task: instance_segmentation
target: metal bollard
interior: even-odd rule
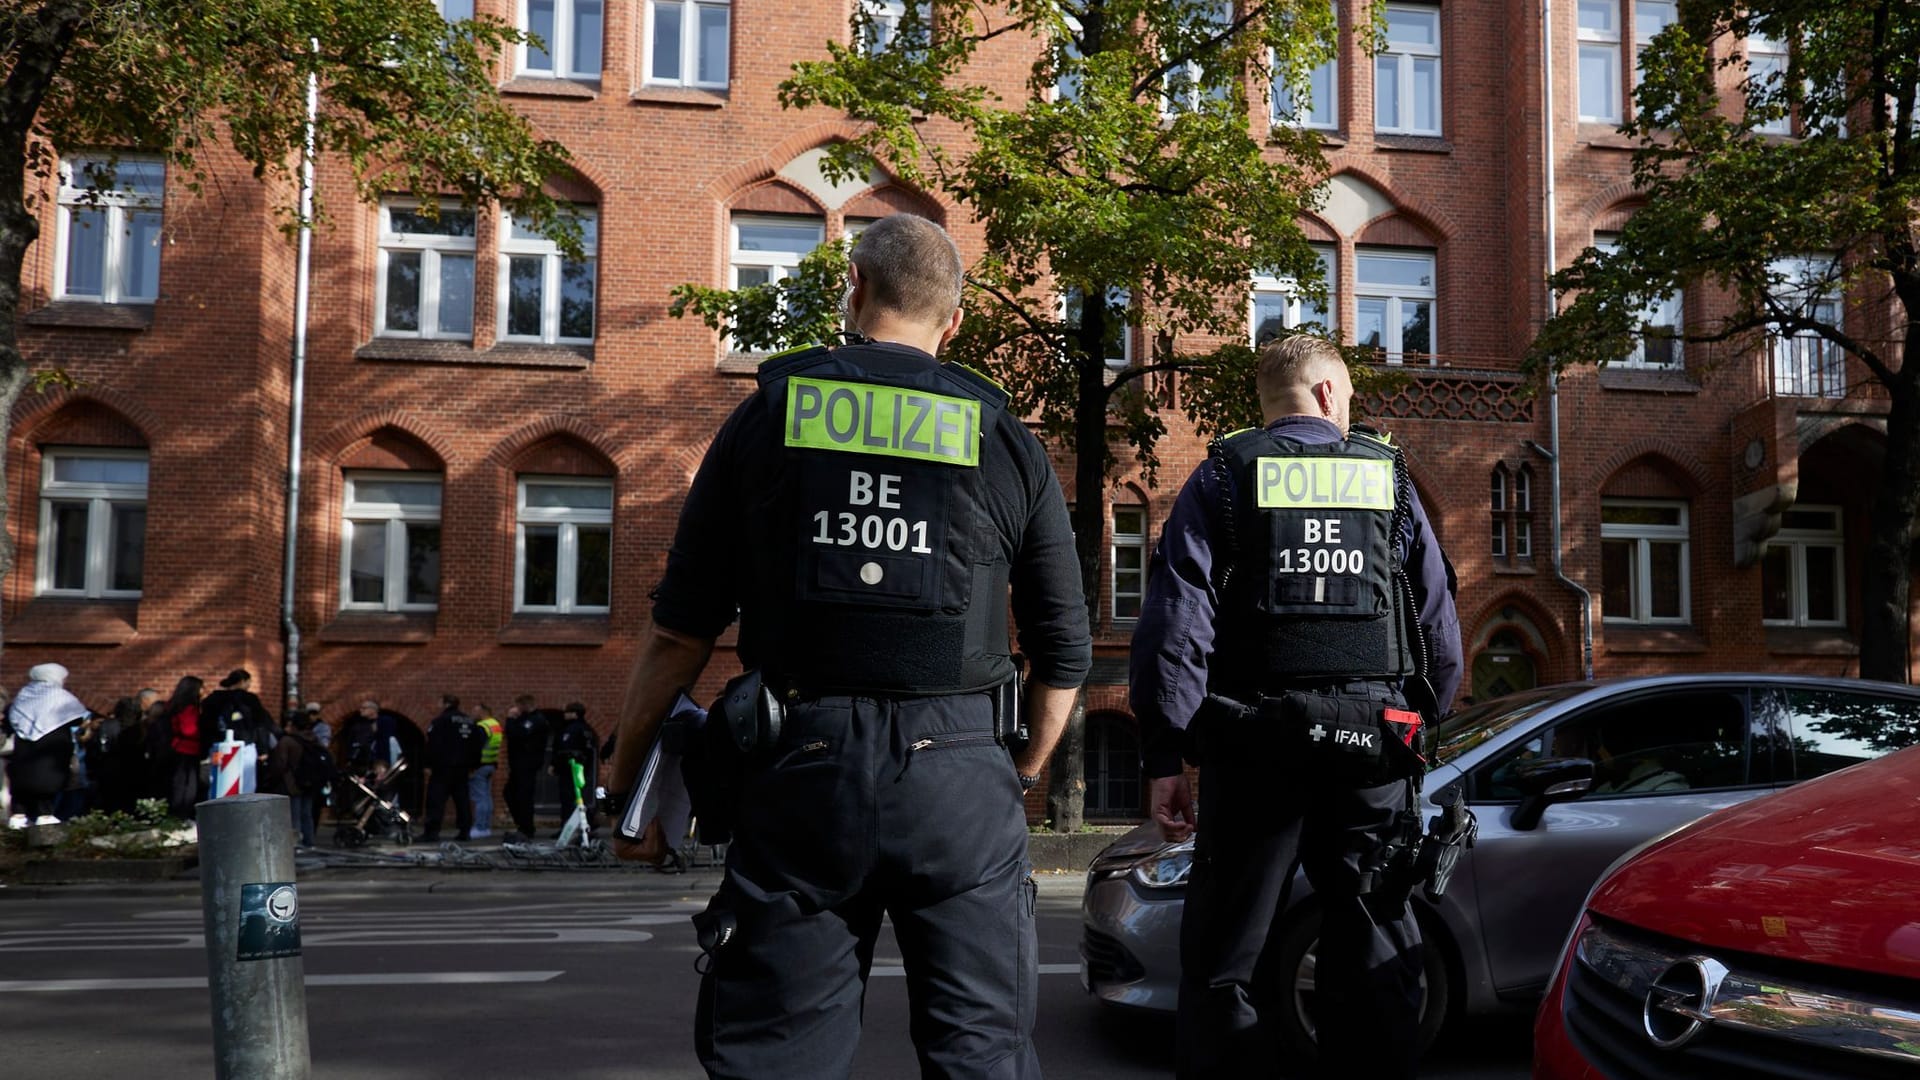
[[[307,1080],[311,1067],[294,870],[289,799],[280,795],[248,794],[200,802],[196,809],[217,1080]]]

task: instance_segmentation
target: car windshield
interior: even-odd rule
[[[1445,764],[1538,712],[1548,706],[1591,688],[1587,683],[1559,685],[1514,693],[1471,706],[1448,717],[1436,727],[1429,768]]]

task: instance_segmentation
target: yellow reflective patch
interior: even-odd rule
[[[981,404],[976,400],[893,386],[797,377],[789,379],[784,440],[786,446],[921,460],[976,467],[979,462]]]
[[[1255,462],[1256,505],[1262,509],[1310,509],[1325,508],[1391,511],[1396,504],[1391,462],[1368,458],[1342,457],[1261,457]]]

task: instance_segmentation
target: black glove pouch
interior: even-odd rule
[[[1260,705],[1261,721],[1278,735],[1284,760],[1306,775],[1352,786],[1373,786],[1386,782],[1385,746],[1381,715],[1383,704],[1376,700],[1291,691],[1277,698],[1263,698]]]

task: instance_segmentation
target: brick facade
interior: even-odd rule
[[[792,64],[846,31],[844,3],[732,4],[730,82],[723,92],[642,85],[646,4],[606,4],[604,69],[597,85],[501,75],[511,101],[574,153],[580,172],[554,189],[598,210],[596,328],[591,346],[501,342],[499,217],[483,212],[476,226],[473,341],[412,341],[375,336],[379,211],[356,203],[343,167],[323,162],[319,192],[332,217],[315,237],[296,585],[301,694],[340,714],[365,695],[424,720],[444,690],[500,710],[520,691],[553,705],[578,697],[603,727],[613,717],[686,485],[719,421],[751,387],[750,368],[696,321],[668,318],[669,289],[682,282],[728,283],[731,211],[812,215],[832,238],[848,221],[908,208],[943,219],[968,251],[980,236],[959,210],[889,182],[838,188],[820,179],[808,153],[850,131],[837,116],[781,111],[773,90]],[[295,257],[273,211],[290,193],[262,189],[239,162],[206,150],[218,181],[196,198],[174,178],[167,197],[159,300],[148,308],[55,301],[56,210],[50,187],[26,270],[23,345],[35,366],[64,368],[77,384],[23,397],[16,411],[5,480],[17,564],[4,583],[6,685],[48,658],[71,668],[70,686],[99,708],[131,689],[248,666],[268,702],[283,694],[285,649],[280,623]],[[1422,497],[1455,564],[1470,671],[1464,694],[1494,683],[1577,679],[1583,671],[1579,596],[1554,574],[1550,400],[1518,375],[1518,358],[1548,309],[1540,7],[1515,0],[1450,0],[1442,6],[1441,136],[1375,135],[1372,62],[1348,40],[1338,67],[1340,129],[1327,135],[1331,195],[1307,229],[1334,252],[1333,318],[1352,335],[1357,248],[1433,251],[1437,356],[1368,408],[1407,447]],[[1596,674],[1745,668],[1854,673],[1861,550],[1885,404],[1862,391],[1838,399],[1775,396],[1760,346],[1687,357],[1684,371],[1618,368],[1570,373],[1558,386],[1564,574],[1591,591]],[[84,446],[146,448],[150,463],[142,591],[138,599],[88,600],[36,595],[43,451]],[[443,473],[438,610],[391,613],[342,612],[342,501],[348,469]],[[614,483],[612,596],[605,616],[515,614],[516,478],[525,475],[608,477]],[[1637,626],[1602,622],[1601,498],[1675,499],[1687,505],[1689,616],[1684,624]],[[1575,122],[1573,7],[1554,13],[1554,257],[1560,266],[1633,209],[1627,151],[1608,127]],[[1845,539],[1846,627],[1763,626],[1758,543],[1794,501],[1840,506]],[[1145,507],[1150,535],[1204,448],[1176,418],[1156,488],[1127,473],[1112,479],[1108,498]],[[1126,746],[1124,667],[1127,627],[1103,618],[1089,707]],[[1532,557],[1491,555],[1490,477],[1531,477],[1530,525]],[[1023,92],[1029,45],[1003,38],[980,61],[1009,95]],[[721,655],[702,689],[715,690],[734,665]],[[480,0],[478,9],[512,18],[512,4]]]

